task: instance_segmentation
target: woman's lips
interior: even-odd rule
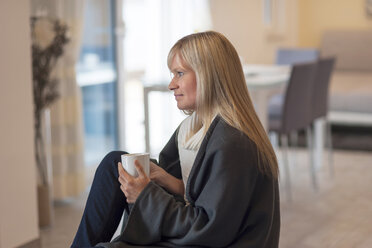
[[[183,96],[182,94],[174,94],[176,100],[177,100]]]

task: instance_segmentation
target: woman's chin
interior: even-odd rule
[[[184,106],[181,104],[177,103],[177,108],[180,110],[185,110],[185,106]]]

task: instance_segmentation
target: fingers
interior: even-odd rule
[[[139,195],[146,186],[150,181],[148,177],[145,173],[143,168],[139,162],[135,160],[135,166],[137,171],[139,175],[138,177],[134,177],[129,174],[122,166],[122,165],[119,161],[118,164],[118,168],[119,176],[118,180],[120,184],[120,187],[121,191],[125,194],[128,203],[134,203]]]
[[[136,161],[135,159],[135,166],[137,171],[139,175],[139,176],[143,177],[147,177],[147,176],[142,166],[137,159]]]
[[[120,184],[120,188],[126,197],[126,201],[129,203],[134,203],[134,201],[131,196],[130,192],[130,188],[128,188],[128,184],[132,184],[132,182],[130,178],[129,177],[131,177],[125,170],[122,165],[121,162],[118,162],[118,167],[119,175],[118,180]],[[129,178],[129,180],[127,179]]]
[[[118,168],[119,176],[122,174],[124,169],[121,162],[118,162]]]
[[[135,201],[136,200],[132,199],[132,196],[129,192],[127,188],[123,185],[120,186],[121,191],[125,194],[126,198],[126,201],[129,203],[134,203]]]
[[[132,179],[135,178],[131,176],[123,167],[121,163],[122,162],[118,162],[118,166],[119,178],[122,177],[123,179],[123,180],[127,181]]]
[[[151,171],[156,169],[156,168],[159,166],[154,163],[150,161],[150,169]]]

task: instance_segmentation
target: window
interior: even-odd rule
[[[269,31],[270,34],[279,34],[279,35],[285,32],[286,24],[286,0],[262,0],[263,4],[263,22],[265,26]]]
[[[264,1],[263,14],[264,22],[265,26],[269,26],[271,25],[273,20],[272,21],[273,13],[273,5],[272,1],[274,0],[262,0]]]
[[[85,4],[84,28],[83,33],[81,51],[77,67],[77,80],[82,92],[83,104],[83,111],[85,135],[85,164],[88,166],[97,165],[107,152],[116,149],[118,145],[117,130],[117,104],[116,93],[117,81],[114,34],[114,0],[89,0]]]
[[[204,0],[125,0],[123,10],[123,17],[125,23],[124,60],[126,77],[125,88],[125,141],[127,152],[145,152],[145,137],[143,91],[143,87],[160,84],[167,85],[170,81],[170,76],[166,61],[169,50],[176,41],[186,35],[190,33],[211,29],[211,22],[208,1]],[[168,140],[185,115],[178,109],[172,92],[154,91],[149,94],[149,124],[150,150],[152,157],[156,157]]]

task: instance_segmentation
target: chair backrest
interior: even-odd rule
[[[276,57],[276,64],[281,65],[291,65],[299,63],[313,62],[317,60],[319,56],[319,52],[317,49],[313,49],[309,48],[308,49],[296,48],[281,48],[277,50]]]
[[[283,108],[282,112],[281,129],[281,133],[288,133],[292,131],[303,129],[310,125],[312,121],[312,99],[313,85],[316,75],[317,65],[316,61],[312,63],[308,63],[298,64],[293,65],[290,78],[289,83],[286,90]]]
[[[335,62],[334,56],[329,58],[322,58],[318,60],[317,72],[313,87],[313,106],[312,104],[313,119],[326,116],[328,111],[328,101],[329,89],[330,81]]]

